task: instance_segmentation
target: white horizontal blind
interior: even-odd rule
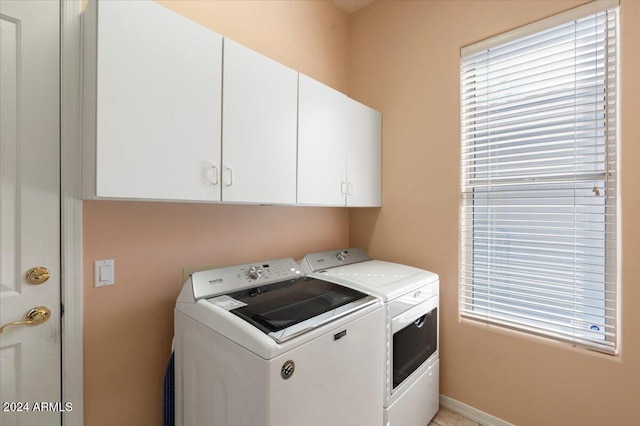
[[[462,250],[460,306],[463,317],[522,330],[610,353],[617,352],[616,201],[616,33],[617,9],[601,12],[463,57],[461,62],[461,116]]]

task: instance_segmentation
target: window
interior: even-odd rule
[[[617,13],[616,2],[598,1],[462,49],[461,72],[461,272],[460,309],[462,317],[544,336],[608,353],[616,353],[618,320],[617,263],[616,101]]]

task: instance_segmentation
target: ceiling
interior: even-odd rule
[[[338,6],[348,14],[352,13],[373,2],[375,0],[333,0]]]

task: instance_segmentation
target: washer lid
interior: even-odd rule
[[[317,327],[335,320],[371,304],[377,303],[377,299],[362,292],[320,279],[307,277],[300,278],[250,288],[207,299],[211,303],[228,311],[254,326],[279,343],[283,342]]]
[[[439,279],[438,274],[406,265],[376,260],[370,260],[362,262],[333,268],[319,272],[314,276],[325,276],[333,281],[354,287],[377,295],[386,301],[391,300],[436,281]]]

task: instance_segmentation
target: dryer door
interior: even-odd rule
[[[437,351],[438,310],[437,305],[437,296],[428,300],[392,319],[393,343],[392,341],[393,392],[401,385]]]

